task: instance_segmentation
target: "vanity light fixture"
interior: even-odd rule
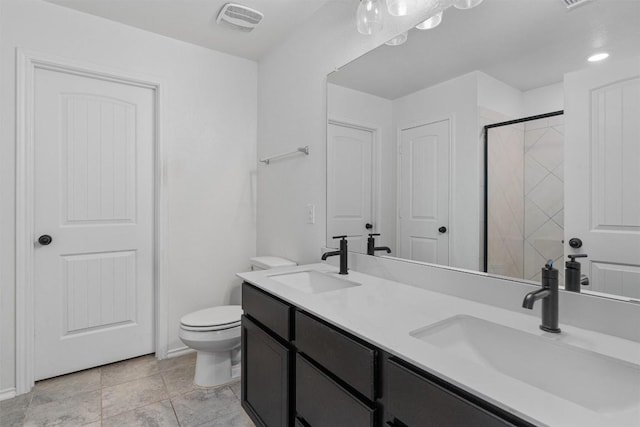
[[[436,27],[442,22],[443,12],[444,11],[439,11],[439,12],[422,22],[416,26],[417,29],[424,30],[432,29]]]
[[[389,46],[398,46],[403,44],[407,41],[408,37],[408,32],[404,32],[386,42],[385,44]]]
[[[464,10],[473,8],[479,5],[484,0],[454,0],[452,4],[455,8]]]
[[[405,16],[415,12],[420,8],[422,1],[420,0],[387,0],[387,8],[390,15],[395,16]]]
[[[609,54],[605,52],[601,52],[593,55],[588,58],[588,62],[598,62],[603,60],[609,57]]]
[[[422,13],[429,17],[416,26],[417,29],[425,30],[435,28],[442,22],[444,10],[451,6],[461,9],[470,9],[477,6],[484,0],[360,0],[358,6],[356,14],[356,25],[359,32],[365,35],[370,35],[382,29],[382,12],[380,6],[380,2],[386,1],[387,13],[393,17],[406,16],[415,13]],[[401,35],[390,40],[386,44],[395,46],[404,43],[408,37]]]
[[[360,0],[356,14],[356,21],[358,32],[365,35],[370,35],[382,29],[382,14],[380,8],[380,0]]]

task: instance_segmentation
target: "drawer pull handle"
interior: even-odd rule
[[[386,424],[391,427],[408,427],[408,426],[400,421],[396,418],[395,417],[393,421],[387,421]]]

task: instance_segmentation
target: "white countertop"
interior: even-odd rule
[[[611,413],[599,413],[513,378],[483,369],[463,358],[455,358],[449,353],[410,336],[409,332],[457,315],[470,315],[552,340],[568,344],[636,364],[640,363],[640,343],[570,326],[561,323],[562,334],[551,334],[539,330],[540,318],[460,298],[442,294],[352,271],[344,278],[361,284],[361,286],[314,294],[302,292],[271,279],[270,275],[291,272],[313,270],[325,272],[337,272],[337,268],[324,263],[285,268],[239,273],[240,278],[357,336],[368,342],[498,406],[536,425],[561,426],[640,426],[640,410]]]

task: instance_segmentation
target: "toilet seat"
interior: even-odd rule
[[[203,332],[216,331],[220,331],[235,328],[241,327],[241,322],[239,321],[234,323],[226,325],[219,325],[200,327],[194,327],[181,324],[180,328],[187,331],[198,331]]]
[[[227,306],[219,306],[197,311],[183,316],[180,321],[180,327],[185,330],[194,331],[203,331],[201,332],[224,330],[239,327],[241,323],[242,309],[240,305],[229,305]]]

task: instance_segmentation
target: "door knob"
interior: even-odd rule
[[[44,246],[49,245],[52,241],[52,237],[49,235],[44,234],[46,235],[42,235],[38,238],[38,242],[39,244]]]
[[[366,223],[365,227],[368,231],[369,230],[373,228],[373,225],[370,223]]]
[[[442,226],[438,229],[439,233],[446,233],[447,229],[445,226]]]
[[[589,286],[590,284],[588,276],[587,276],[583,274],[581,276],[580,282],[581,286]]]
[[[583,244],[582,240],[578,238],[571,238],[569,241],[569,246],[574,249],[581,248]]]

